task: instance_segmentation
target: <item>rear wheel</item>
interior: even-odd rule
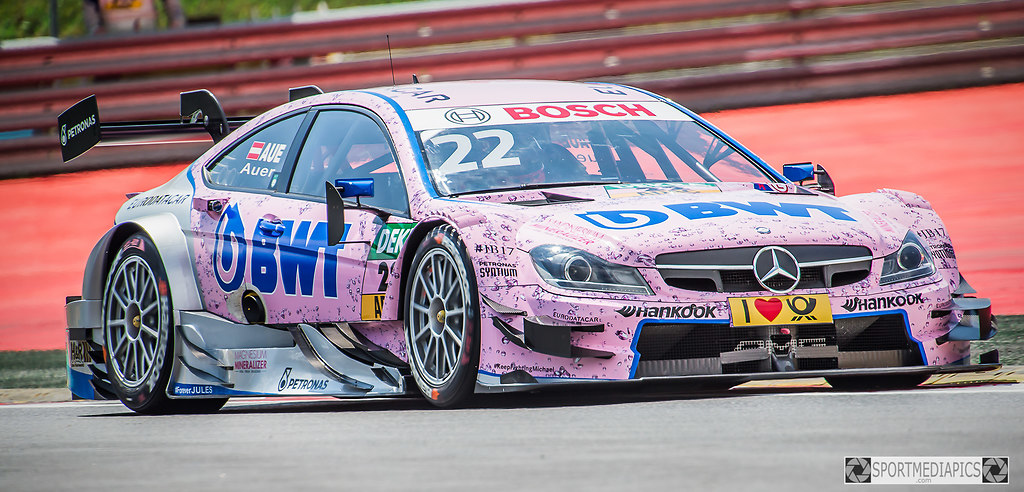
[[[888,390],[893,389],[906,389],[915,387],[927,380],[931,376],[928,374],[912,374],[906,375],[866,376],[834,376],[825,378],[831,387],[838,390],[853,391]]]
[[[440,226],[431,231],[416,251],[406,294],[405,321],[408,360],[420,392],[437,406],[447,407],[463,403],[473,391],[479,362],[478,305],[476,284],[464,246],[457,233],[449,226]]]
[[[149,414],[204,412],[217,411],[227,399],[197,400],[170,400],[166,393],[173,362],[173,314],[167,276],[154,244],[144,234],[134,234],[123,244],[115,259],[104,289],[103,308],[106,365],[109,379],[119,399],[132,411]]]

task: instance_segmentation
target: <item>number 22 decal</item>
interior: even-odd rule
[[[511,132],[501,129],[490,129],[474,132],[472,135],[479,140],[487,138],[497,138],[499,143],[481,160],[480,165],[486,168],[519,165],[520,161],[518,157],[508,157],[507,153],[511,150],[514,144],[514,137]],[[464,161],[472,149],[473,145],[470,137],[460,134],[449,134],[435,137],[430,141],[435,144],[456,143],[456,148],[440,166],[439,170],[445,173],[452,173],[472,170],[479,168],[476,161]]]

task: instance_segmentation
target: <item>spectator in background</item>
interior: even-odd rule
[[[93,34],[108,32],[136,32],[144,30],[151,30],[156,27],[157,11],[154,0],[83,0],[83,15],[88,33]],[[187,22],[179,0],[162,0],[167,18],[168,27],[172,29],[183,28]]]

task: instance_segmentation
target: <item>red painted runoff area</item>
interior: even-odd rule
[[[709,120],[780,170],[782,163],[811,161],[826,166],[840,195],[892,188],[915,192],[927,198],[943,218],[957,252],[962,273],[983,297],[992,298],[996,314],[1024,314],[1024,234],[1024,208],[1017,203],[1024,181],[1024,83],[978,88],[727,111],[705,115]],[[65,347],[64,298],[80,294],[85,259],[98,238],[112,225],[114,214],[128,192],[143,191],[165,182],[184,167],[183,165],[85,172],[39,178],[0,181],[0,206],[8,232],[0,248],[0,350],[60,349]]]

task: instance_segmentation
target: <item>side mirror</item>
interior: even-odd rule
[[[345,224],[344,215],[344,198],[356,198],[358,207],[362,207],[358,197],[370,197],[374,196],[373,178],[363,178],[361,179],[337,179],[335,183],[325,182],[326,192],[328,231],[328,246],[334,246],[343,240]]]
[[[813,185],[807,185],[807,188],[816,189],[820,192],[835,195],[835,190],[833,181],[825,169],[820,165],[816,165],[810,162],[805,163],[783,164],[783,175],[791,181],[802,184],[806,180],[816,176],[816,183]]]

